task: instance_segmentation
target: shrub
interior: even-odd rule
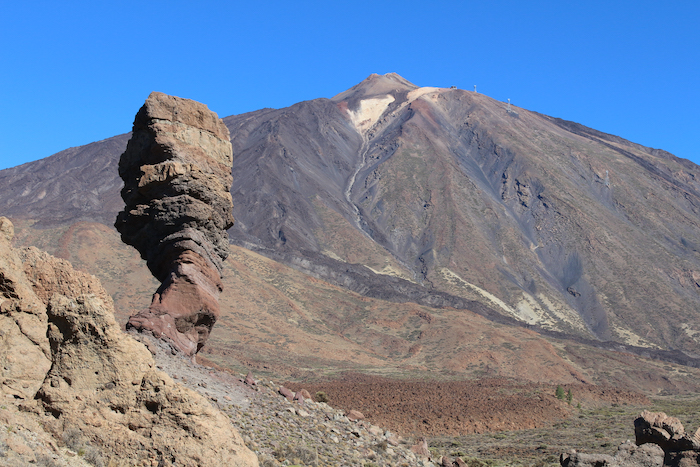
[[[281,445],[273,450],[273,454],[279,462],[286,460],[292,461],[294,464],[317,465],[318,460],[317,452],[308,448],[306,445]]]
[[[47,455],[39,455],[36,459],[36,463],[35,465],[42,467],[59,467],[59,464],[56,463],[53,458]]]
[[[322,402],[327,403],[330,401],[329,400],[325,392],[321,391],[317,391],[315,395],[316,402]]]
[[[84,453],[83,458],[89,463],[96,467],[105,467],[104,461],[98,449],[92,446],[86,446],[84,449]]]
[[[558,385],[555,391],[555,397],[556,395],[557,399],[562,400],[565,398],[565,392],[562,386],[560,385]]]
[[[274,458],[266,456],[267,455],[260,455],[258,459],[261,467],[278,467],[281,465]]]
[[[62,437],[63,441],[68,448],[76,452],[78,452],[82,448],[83,444],[83,438],[82,434],[80,430],[76,428],[69,428],[63,432]]]

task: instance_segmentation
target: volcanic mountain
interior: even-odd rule
[[[211,336],[220,357],[246,355],[247,335],[267,336],[272,343],[249,352],[250,360],[263,361],[281,347],[310,356],[333,345],[350,345],[346,358],[370,367],[403,352],[411,358],[430,348],[439,353],[444,340],[431,340],[423,325],[439,323],[443,330],[464,326],[493,326],[472,311],[495,321],[596,342],[608,342],[700,355],[700,229],[700,168],[687,160],[570,122],[507,105],[482,94],[454,88],[417,87],[394,73],[372,76],[330,99],[320,98],[281,109],[265,109],[225,118],[234,152],[232,191],[235,225],[228,231],[233,248],[225,290],[254,293],[255,297],[232,296],[220,325],[235,330],[235,338]],[[0,172],[0,214],[13,218],[19,242],[40,246],[98,275],[116,301],[120,320],[147,303],[151,282],[135,254],[119,243],[112,225],[121,206],[117,162],[130,135],[121,135]],[[263,326],[256,322],[262,308],[275,318]],[[316,350],[300,350],[306,338],[318,340]],[[475,362],[450,360],[455,371]],[[289,337],[289,327],[304,330],[303,337]],[[465,337],[454,335],[449,345],[462,346]],[[368,345],[384,349],[371,355]]]
[[[698,352],[694,322],[700,307],[700,229],[700,180],[697,166],[663,151],[653,150],[570,122],[511,107],[481,94],[457,89],[418,88],[394,73],[383,76],[373,75],[355,87],[332,98],[304,102],[285,109],[260,111],[224,119],[233,134],[236,218],[239,224],[230,233],[234,242],[310,258],[317,254],[352,264],[363,264],[376,272],[401,277],[425,288],[480,302],[519,321],[599,339]]]

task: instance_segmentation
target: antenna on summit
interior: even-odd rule
[[[474,85],[474,91],[476,94],[477,90],[477,85]]]
[[[508,98],[508,102],[507,111],[509,113],[511,112],[510,105],[510,98]]]

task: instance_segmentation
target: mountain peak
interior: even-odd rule
[[[363,81],[349,89],[333,97],[332,100],[337,102],[358,99],[362,99],[379,95],[394,94],[402,92],[406,92],[419,88],[398,74],[394,72],[381,75],[374,73],[370,75]]]

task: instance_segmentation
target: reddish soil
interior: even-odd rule
[[[353,409],[361,411],[369,422],[406,436],[458,436],[467,434],[540,428],[570,416],[573,411],[572,407],[554,396],[556,386],[522,383],[506,379],[488,379],[476,381],[401,381],[363,375],[351,374],[334,381],[308,383],[288,382],[283,385],[295,391],[305,388],[313,395],[320,391],[326,394],[330,405],[347,411]],[[593,405],[615,403],[625,403],[638,404],[648,402],[644,396],[616,389],[582,385],[570,387],[575,395],[573,404]]]

